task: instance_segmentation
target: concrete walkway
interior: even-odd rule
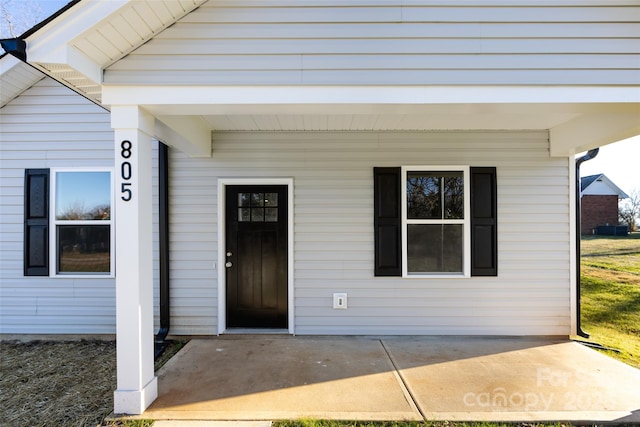
[[[577,421],[640,422],[640,371],[576,343],[563,340],[519,338],[433,337],[337,337],[239,336],[230,335],[209,339],[194,339],[159,371],[159,397],[140,418],[160,420],[269,420],[306,418],[356,420]]]

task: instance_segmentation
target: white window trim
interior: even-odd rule
[[[49,276],[53,278],[72,278],[111,279],[115,277],[115,214],[114,169],[109,167],[88,167],[68,168],[50,168],[49,214],[50,221],[49,240]],[[110,220],[104,220],[104,225],[110,225],[110,273],[58,273],[57,268],[58,255],[57,248],[57,226],[62,223],[56,220],[56,206],[57,174],[68,172],[109,172],[111,185],[110,204],[111,202]],[[76,221],[64,221],[65,224],[74,225],[96,224],[96,221],[86,220],[78,220]]]
[[[471,254],[470,199],[470,165],[426,166],[401,166],[401,226],[402,230],[401,234],[402,240],[402,278],[431,278],[444,279],[467,278],[471,277]],[[443,274],[441,273],[427,274],[409,274],[408,269],[407,238],[407,229],[409,224],[422,223],[429,222],[422,220],[407,220],[407,196],[406,192],[407,180],[407,172],[411,171],[459,171],[463,172],[464,198],[464,220],[451,220],[452,224],[463,224],[463,269],[462,273]],[[441,221],[434,221],[434,223],[441,223]]]

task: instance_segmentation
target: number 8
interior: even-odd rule
[[[130,158],[132,153],[131,154],[132,143],[128,140],[123,140],[121,144],[121,157],[125,158],[126,159]]]

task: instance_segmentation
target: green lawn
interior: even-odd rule
[[[583,329],[591,335],[589,340],[620,351],[620,353],[607,352],[614,357],[640,369],[640,233],[635,232],[626,237],[610,236],[593,236],[583,237],[581,244],[581,304]]]

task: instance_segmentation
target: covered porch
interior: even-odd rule
[[[547,421],[598,422],[640,422],[640,371],[574,342],[561,339],[539,338],[437,337],[299,337],[264,335],[228,336],[193,340],[159,371],[159,397],[141,417],[156,420],[268,420],[306,418],[349,420]]]
[[[360,80],[361,71],[333,72],[331,79],[316,77],[314,71],[294,64],[292,71],[274,80],[236,79],[236,72],[227,72],[219,62],[213,62],[225,78],[217,81],[207,64],[194,80],[189,61],[175,59],[186,44],[178,44],[175,52],[159,49],[171,68],[165,80],[138,67],[132,52],[151,45],[157,34],[181,30],[174,25],[196,9],[217,28],[218,11],[204,0],[178,2],[88,2],[80,2],[29,40],[28,62],[110,111],[114,138],[114,194],[117,217],[115,244],[118,389],[115,393],[115,412],[140,414],[160,395],[152,411],[165,401],[165,408],[190,407],[189,413],[217,411],[189,404],[223,401],[230,396],[191,396],[188,401],[166,402],[163,387],[179,383],[170,379],[171,369],[197,353],[194,348],[208,343],[243,344],[228,362],[242,362],[239,373],[267,375],[296,363],[294,359],[273,365],[250,365],[249,346],[261,341],[230,338],[196,341],[163,372],[159,394],[153,368],[153,231],[150,219],[153,215],[153,140],[161,141],[190,157],[216,159],[216,143],[211,132],[311,132],[532,131],[545,132],[541,154],[562,163],[563,197],[576,184],[571,161],[576,153],[640,134],[637,78],[632,73],[601,73],[576,80],[574,67],[559,73],[540,72],[537,63],[530,72],[480,73],[486,79],[442,71],[436,73],[387,71],[380,77]],[[356,376],[343,366],[325,379],[320,374],[309,381],[320,385],[347,375],[348,379],[385,377],[396,391],[397,410],[408,417],[464,419],[477,412],[477,419],[494,418],[493,391],[504,386],[508,398],[524,398],[537,384],[539,372],[572,376],[596,372],[596,384],[615,384],[617,393],[636,373],[616,365],[617,382],[594,367],[605,362],[597,355],[583,356],[593,369],[585,372],[574,355],[586,351],[571,343],[522,345],[523,341],[456,341],[452,351],[455,369],[432,372],[433,368],[447,367],[451,356],[439,357],[440,344],[426,345],[429,341],[407,341],[396,349],[396,340],[362,339],[380,364]],[[224,346],[206,350],[207,362],[188,361],[204,370],[192,374],[204,378],[204,371],[213,376],[207,392],[225,389],[216,366],[228,371],[227,360],[215,361],[229,353]],[[447,390],[448,384],[467,384],[470,377],[463,372],[484,372],[481,383],[459,395],[460,388],[451,391],[454,403],[440,408],[433,398],[432,389]],[[550,403],[547,411],[539,410],[540,419],[565,419],[566,393],[579,393],[587,389],[574,380],[569,388],[552,389],[560,398]],[[613,395],[612,403],[625,404],[611,413],[608,404],[600,406],[604,418],[623,419],[636,410],[637,394],[629,385],[624,396]],[[564,304],[571,309],[571,329],[576,327],[575,263],[564,265]],[[562,200],[566,256],[575,255],[567,246],[577,238],[569,225],[576,217],[566,197]],[[315,349],[311,354],[323,351],[322,340],[281,338],[270,341],[274,346],[310,344]],[[218,248],[217,258],[211,258],[219,283],[223,283],[224,248]],[[358,390],[384,390],[379,399],[386,400],[385,382],[359,387],[348,385],[354,397]],[[469,72],[476,75],[478,53],[475,47],[469,50]],[[529,381],[511,386],[512,365],[524,367],[516,375]],[[309,417],[334,412],[328,400],[326,406],[309,410]],[[384,19],[394,23],[401,8],[392,4]],[[505,412],[520,420],[534,408],[521,406],[517,413]],[[413,372],[423,372],[418,378],[442,378],[439,384],[411,378]],[[357,405],[346,406],[339,414],[355,416]],[[629,19],[623,11],[613,11],[612,21]],[[303,386],[305,379],[292,379],[284,388]],[[139,25],[141,16],[157,16],[148,26]],[[273,349],[272,357],[259,359],[278,361],[277,356],[289,353]],[[496,384],[487,380],[504,371],[505,378]],[[237,396],[252,396],[256,389],[238,390]],[[576,412],[576,416],[600,419],[596,413]],[[218,332],[224,332],[222,316],[216,319]],[[505,355],[519,355],[516,359],[494,362]],[[548,359],[548,349],[558,347],[559,353]],[[525,142],[513,142],[509,147],[517,151]],[[538,405],[543,405],[542,392],[535,390]],[[359,353],[343,362],[364,360]],[[376,77],[379,65],[367,65]],[[291,316],[289,332],[294,333],[295,319]],[[480,363],[457,369],[468,360]],[[531,354],[537,354],[543,361],[531,362]],[[305,22],[306,13],[291,22]],[[237,415],[252,406],[238,406]],[[546,360],[558,360],[559,365],[546,365]],[[138,12],[139,6],[158,14]],[[495,369],[486,369],[486,363],[495,363]],[[274,69],[284,68],[279,58]],[[142,32],[123,31],[129,26]],[[314,401],[315,391],[305,397]],[[374,36],[368,43],[378,45]],[[277,393],[283,403],[290,401]],[[151,71],[163,70],[154,64]],[[289,275],[292,290],[295,278]],[[129,66],[119,62],[131,59]],[[426,360],[429,351],[437,352]]]

